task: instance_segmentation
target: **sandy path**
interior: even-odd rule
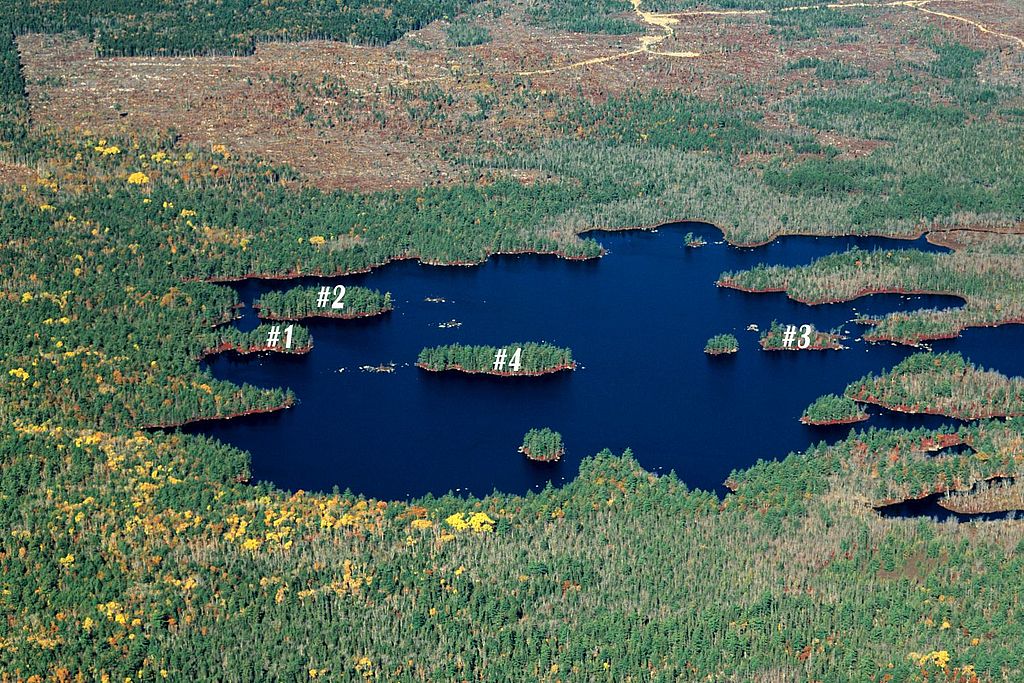
[[[875,8],[904,7],[913,9],[929,14],[962,22],[971,25],[985,33],[1005,38],[1015,43],[1019,46],[1024,47],[1024,38],[997,31],[975,20],[960,15],[929,9],[925,6],[938,2],[964,3],[970,0],[896,0],[889,2],[878,3],[866,2],[849,2],[794,6],[779,9],[773,11],[782,12],[803,11],[819,9]],[[677,18],[691,16],[698,16],[761,15],[768,14],[769,10],[696,10],[657,15],[661,17],[670,17]],[[639,5],[639,0],[632,0],[635,8]]]
[[[640,36],[637,48],[607,56],[589,59],[554,68],[517,72],[519,76],[545,75],[578,68],[594,64],[605,63],[644,53],[661,56],[677,58],[695,58],[701,55],[696,52],[663,52],[652,49],[675,34],[673,26],[680,21],[675,15],[670,14],[642,11],[642,0],[630,0],[634,11],[640,20],[646,24],[661,30],[659,34],[647,34]]]
[[[701,16],[766,15],[770,10],[761,9],[749,10],[696,10],[667,13],[644,11],[642,7],[643,0],[630,0],[635,14],[644,24],[659,30],[656,34],[647,33],[639,37],[637,47],[609,55],[591,58],[556,67],[516,72],[517,76],[547,75],[620,60],[637,55],[645,54],[663,57],[690,59],[701,57],[700,53],[688,51],[661,51],[654,48],[675,35],[674,27],[684,17]],[[905,7],[932,15],[957,21],[973,26],[982,32],[1009,40],[1019,46],[1024,48],[1024,38],[998,31],[977,21],[960,15],[929,9],[925,6],[938,2],[967,3],[971,0],[894,0],[889,2],[841,2],[793,6],[770,11],[783,12],[807,11],[818,9],[882,8]],[[404,80],[401,85],[449,79],[449,77]]]

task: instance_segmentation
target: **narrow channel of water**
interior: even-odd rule
[[[882,517],[897,518],[928,518],[941,522],[949,521],[964,522],[975,522],[994,521],[1012,519],[1024,519],[1024,511],[1014,510],[991,512],[970,513],[956,512],[945,508],[938,504],[945,494],[937,493],[921,499],[910,500],[879,507],[875,509]]]

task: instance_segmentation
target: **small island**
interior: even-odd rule
[[[850,424],[870,419],[868,413],[855,401],[848,397],[829,394],[820,397],[808,406],[800,420],[804,425],[820,426]]]
[[[704,348],[705,353],[712,356],[723,355],[737,353],[739,346],[737,338],[731,334],[719,334],[710,338],[707,342]]]
[[[522,445],[517,450],[531,460],[542,462],[551,462],[558,461],[564,454],[564,446],[561,434],[548,428],[538,429],[534,428],[525,433]]]
[[[254,329],[244,332],[232,327],[218,330],[216,343],[204,348],[199,355],[200,360],[223,352],[232,352],[242,355],[247,355],[267,352],[302,355],[312,350],[313,346],[312,338],[308,329],[298,325],[260,325]]]
[[[575,369],[576,365],[570,349],[557,347],[546,343],[515,343],[500,347],[481,345],[476,346],[455,344],[426,348],[421,351],[416,366],[422,369],[433,372],[456,371],[472,374],[485,374],[501,376],[536,376]]]
[[[691,232],[688,232],[684,237],[684,242],[687,248],[697,248],[705,246],[707,243],[701,236],[695,235]]]
[[[760,345],[764,351],[808,351],[841,350],[845,348],[841,343],[843,337],[836,331],[822,332],[811,326],[809,333],[799,325],[781,325],[777,321],[773,321],[770,329],[760,335]],[[789,337],[786,330],[791,327],[797,328],[795,336]],[[804,340],[809,339],[809,344]]]
[[[376,290],[361,287],[336,285],[332,287],[320,286],[291,288],[285,291],[272,291],[264,294],[252,305],[262,320],[280,321],[291,321],[312,318],[351,319],[375,316],[389,312],[393,309],[390,291],[382,293]]]

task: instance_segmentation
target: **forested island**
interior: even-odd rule
[[[848,397],[829,394],[818,398],[805,410],[800,420],[804,424],[818,426],[849,424],[868,420],[870,415],[855,401]]]
[[[346,287],[336,286],[331,289],[328,298],[322,296],[323,286],[293,288],[282,291],[273,291],[262,294],[254,305],[260,318],[266,320],[288,321],[315,318],[351,319],[380,315],[392,311],[392,301],[390,292],[382,293],[376,290],[354,286]]]
[[[700,235],[695,235],[691,232],[687,232],[684,238],[684,243],[687,248],[697,248],[706,246],[707,242]]]
[[[841,343],[843,337],[837,332],[823,332],[816,329],[812,326],[790,325],[783,326],[774,320],[769,329],[761,333],[759,342],[763,350],[770,351],[807,351],[840,350],[845,348]],[[790,326],[796,329],[796,333],[787,335],[787,330]],[[810,327],[809,332],[806,327]]]
[[[525,434],[522,445],[517,450],[531,460],[543,462],[549,462],[556,461],[562,458],[565,452],[564,446],[561,434],[548,428],[532,428]]]
[[[1007,377],[995,371],[983,369],[966,360],[960,353],[919,353],[909,357],[888,371],[876,376],[872,373],[846,387],[845,396],[862,403],[872,403],[897,412],[938,414],[965,420],[1024,415],[1024,379]]]
[[[732,354],[737,352],[739,348],[739,344],[737,338],[732,334],[719,334],[709,338],[704,348],[704,352],[709,355],[715,355]]]
[[[503,347],[455,344],[426,348],[421,351],[416,365],[422,369],[435,372],[456,371],[472,374],[486,374],[502,376],[534,376],[574,370],[576,366],[571,349],[558,347],[545,343],[512,343]]]
[[[243,355],[267,352],[302,355],[310,352],[314,346],[308,328],[296,325],[278,325],[262,324],[251,330],[244,332],[233,327],[218,328],[215,345],[203,349],[199,355],[200,359],[219,353],[232,352]]]

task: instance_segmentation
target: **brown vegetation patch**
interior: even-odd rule
[[[943,558],[937,557],[930,557],[922,550],[910,555],[903,566],[890,571],[880,568],[876,574],[879,579],[897,580],[905,578],[913,582],[918,582],[924,577],[928,577]]]
[[[1012,481],[979,482],[971,491],[963,492],[953,492],[938,501],[938,505],[944,508],[958,513],[975,514],[992,513],[1006,511],[1024,511],[1024,481],[1016,480]]]
[[[0,185],[18,186],[34,184],[37,177],[36,173],[31,169],[25,166],[4,161],[0,161]]]
[[[359,81],[383,66],[369,55],[376,51],[334,43],[261,44],[252,57],[191,57],[97,58],[86,41],[30,34],[20,39],[33,120],[36,124],[107,135],[170,128],[181,131],[184,141],[203,146],[222,144],[233,154],[256,154],[273,161],[289,163],[324,186],[369,189],[423,185],[431,178],[445,178],[451,170],[436,156],[436,146],[418,144],[398,130],[370,126],[358,116],[348,126],[315,126],[295,111],[298,100],[286,78],[304,82],[332,72]],[[58,73],[65,76],[61,82],[52,80]]]
[[[927,240],[934,244],[947,247],[956,250],[961,250],[969,247],[978,246],[985,248],[1006,247],[1017,249],[1024,249],[1024,223],[1020,223],[1014,226],[1005,226],[981,227],[931,231],[927,233]]]
[[[878,77],[900,60],[924,64],[935,58],[923,29],[938,22],[960,41],[975,46],[1009,41],[967,24],[902,6],[854,10],[866,18],[863,28],[821,30],[815,38],[787,41],[769,23],[769,15],[679,15],[671,36],[640,52],[637,46],[662,34],[663,29],[649,25],[645,34],[619,36],[570,33],[534,26],[517,4],[497,18],[486,14],[472,19],[491,33],[491,42],[461,49],[451,46],[442,20],[382,48],[325,41],[259,43],[253,56],[97,58],[90,42],[73,36],[25,35],[19,38],[33,121],[39,127],[106,135],[175,128],[187,142],[202,146],[223,145],[233,154],[250,154],[292,165],[319,187],[364,190],[411,187],[467,181],[449,158],[462,153],[479,153],[478,142],[498,150],[533,142],[554,134],[548,122],[556,116],[560,99],[582,96],[595,102],[636,88],[681,91],[714,100],[741,87],[753,87],[758,99],[748,98],[749,107],[765,115],[760,125],[769,130],[810,133],[849,156],[868,154],[877,143],[802,128],[783,102],[815,79],[823,92],[833,87],[810,70],[785,68],[800,59],[837,60]],[[1024,11],[1001,4],[972,2],[928,4],[929,8],[950,7],[1004,31],[1024,33]],[[987,59],[982,69],[995,80],[1020,77],[1013,51]]]
[[[320,187],[365,190],[412,187],[465,181],[443,157],[443,148],[471,149],[478,140],[495,142],[536,137],[546,131],[545,121],[554,118],[555,104],[541,100],[556,89],[576,93],[576,81],[559,76],[547,87],[516,84],[517,72],[615,52],[629,37],[563,34],[533,27],[509,14],[482,22],[495,38],[484,46],[450,49],[440,21],[387,47],[376,48],[326,41],[258,44],[253,56],[98,58],[89,42],[78,37],[31,34],[19,37],[33,122],[38,127],[108,136],[174,128],[186,142],[202,146],[223,145],[234,155],[252,154],[292,165]],[[623,91],[633,83],[631,68],[616,82],[602,72],[587,93],[598,98],[610,90]],[[507,101],[528,89],[529,97],[513,106]],[[482,113],[480,101],[489,101],[496,111]]]

